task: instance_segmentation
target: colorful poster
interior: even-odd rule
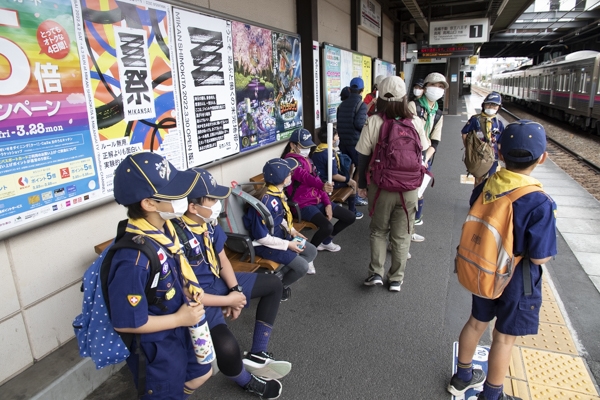
[[[232,37],[232,25],[231,21],[174,8],[174,30],[177,52],[177,60],[183,117],[181,124],[185,139],[188,167],[198,166],[239,152],[240,147],[236,114],[236,102],[234,80]]]
[[[372,60],[370,56],[362,56],[362,78],[364,82],[363,100],[367,94],[371,92],[372,86]]]
[[[52,2],[42,1],[10,2],[0,9],[0,234],[17,226],[37,220],[47,215],[88,202],[100,195],[98,177],[86,106],[70,0],[53,0]]]
[[[256,27],[242,22],[232,21],[233,40],[237,122],[240,132],[241,151],[246,151],[276,141],[275,93],[273,67],[273,53],[272,32],[268,29]]]
[[[321,127],[321,107],[320,68],[320,49],[318,41],[313,41],[313,81],[314,89],[315,127],[317,129]]]
[[[395,76],[396,74],[396,65],[392,63],[379,59],[375,59],[374,62],[374,72],[373,76],[378,77],[376,76],[383,75],[387,77],[390,76]]]
[[[92,126],[92,134],[98,153],[98,165],[103,194],[112,192],[112,178],[114,170],[121,160],[129,154],[143,149],[155,151],[162,154],[178,168],[186,169],[183,136],[177,123],[179,114],[178,98],[174,93],[177,77],[173,76],[174,54],[171,37],[171,6],[148,0],[129,0],[81,1],[75,0],[74,5],[79,48],[82,55],[81,65],[88,99],[88,109]]]
[[[301,75],[300,38],[282,33],[273,32],[273,68],[275,75],[274,85],[275,87],[275,98],[274,105],[275,109],[277,140],[281,140],[288,139],[293,130],[303,125],[303,116],[301,82]]]
[[[340,96],[342,87],[341,74],[341,68],[342,62],[340,49],[326,44],[323,51],[324,67],[323,78],[325,107],[326,112],[325,117],[327,122],[335,123],[337,119],[337,108],[341,101]]]

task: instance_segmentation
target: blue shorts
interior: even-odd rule
[[[180,327],[174,329],[162,340],[151,342],[142,342],[142,348],[146,357],[146,374],[145,395],[141,399],[156,398],[172,400],[181,400],[185,382],[206,375],[211,369],[211,364],[199,364],[197,361],[188,327]],[[127,359],[127,363],[132,373],[137,387],[138,384],[138,367],[139,359],[133,350]],[[148,394],[149,390],[153,394]]]
[[[245,308],[249,307],[250,303],[251,295],[257,276],[255,273],[235,273],[238,283],[242,288],[247,301]],[[226,324],[224,316],[221,307],[205,307],[205,315],[209,325],[210,330],[211,329],[220,324]],[[205,293],[210,294],[223,296],[229,294],[229,289],[226,285],[223,279],[216,279],[214,283],[209,287],[204,288]]]
[[[479,321],[488,322],[496,317],[495,329],[501,333],[514,336],[529,335],[534,335],[538,333],[540,308],[542,303],[542,268],[531,263],[532,296],[524,296],[523,277],[523,271],[520,264],[517,268],[513,277],[502,294],[498,299],[493,300],[481,298],[473,295],[472,308],[472,316]]]
[[[325,207],[324,203],[320,203],[316,205],[312,205],[301,208],[301,216],[302,220],[307,221],[311,221],[313,217],[319,213],[321,213],[325,216]],[[336,203],[331,203],[332,207],[332,211],[337,205]]]

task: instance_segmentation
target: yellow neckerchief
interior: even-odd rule
[[[496,116],[497,115],[492,116],[488,116],[483,110],[480,116],[480,121],[485,118],[485,127],[484,134],[486,141],[491,142],[491,134],[493,126],[493,120]]]
[[[277,187],[273,185],[267,185],[267,194],[280,198],[284,208],[285,212],[286,221],[288,226],[288,231],[290,235],[293,229],[293,217],[288,205],[287,206],[287,201],[284,194],[282,190]]]
[[[220,273],[214,248],[208,232],[208,223],[203,223],[199,224],[190,218],[185,215],[181,218],[187,226],[191,232],[197,235],[202,235],[204,244],[206,251],[206,257],[211,271],[216,277],[220,277]]]
[[[328,147],[327,143],[322,143],[318,145],[315,150],[315,153],[325,151]],[[337,153],[338,152],[332,151],[333,155],[334,154],[337,164],[338,171],[339,171],[341,167],[339,157]]]
[[[171,221],[166,220],[165,225],[173,240],[168,237],[161,231],[144,219],[129,219],[126,231],[131,233],[143,235],[148,237],[155,241],[165,248],[178,260],[185,285],[195,301],[201,301],[204,293],[203,289],[199,285],[197,279],[189,263],[184,254],[183,250]]]
[[[490,203],[507,193],[518,188],[531,185],[535,185],[541,188],[542,184],[536,179],[527,175],[525,175],[510,171],[504,168],[503,168],[491,176],[485,184],[482,192],[484,193],[483,200],[484,204]]]

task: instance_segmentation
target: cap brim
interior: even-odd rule
[[[214,190],[210,190],[212,191],[205,196],[207,197],[221,199],[227,198],[231,193],[231,188],[219,185],[217,185]]]
[[[159,193],[154,194],[152,197],[154,198],[168,200],[176,200],[188,197],[198,182],[199,176],[195,172],[185,171],[179,171],[172,168],[171,173],[175,175],[171,178],[171,182],[162,188]]]
[[[308,146],[305,142],[304,144],[299,142],[297,143],[300,147],[304,148],[308,148],[315,147],[316,145],[311,139],[309,143],[308,144]]]
[[[292,171],[298,167],[299,165],[298,161],[294,158],[292,157],[287,158],[283,159],[287,164],[290,170],[291,171]]]

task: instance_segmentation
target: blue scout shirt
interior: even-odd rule
[[[274,223],[274,236],[287,240],[292,240],[291,235],[282,227],[282,223],[285,219],[285,210],[279,197],[265,194],[261,200],[265,205],[273,217]],[[245,227],[249,230],[251,237],[255,240],[266,237],[269,233],[266,223],[262,219],[260,215],[254,208],[250,207],[243,218]],[[255,249],[256,254],[264,258],[284,264],[290,263],[298,254],[290,250],[278,250],[263,246],[256,246]]]
[[[468,121],[461,131],[462,134],[467,134],[472,131],[480,131],[485,132],[485,127],[480,125],[479,118],[482,116],[479,114],[477,115],[473,115]],[[498,141],[501,134],[504,130],[504,126],[502,122],[497,117],[491,118],[492,124],[492,133]]]
[[[150,277],[150,263],[146,256],[138,250],[125,248],[117,250],[114,255],[108,278],[108,292],[111,308],[111,320],[115,328],[137,328],[147,323],[149,315],[157,316],[173,314],[185,303],[185,299],[179,273],[179,265],[172,256],[169,251],[151,239],[147,239],[157,251],[158,257],[163,262],[159,277]],[[145,296],[145,288],[148,280],[156,281],[157,287],[156,296],[162,299],[160,306],[154,305],[149,305]],[[173,330],[167,330],[141,335],[143,343],[162,340]]]

